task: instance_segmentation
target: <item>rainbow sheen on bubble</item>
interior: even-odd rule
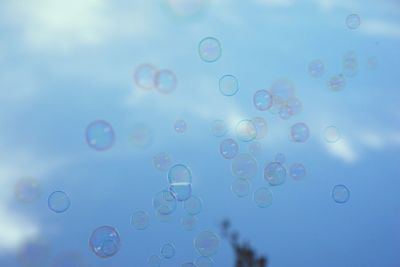
[[[114,227],[110,226],[101,226],[94,230],[91,235],[89,241],[89,246],[95,255],[101,258],[108,258],[113,256],[119,252],[121,246],[121,242],[120,237],[118,231]]]

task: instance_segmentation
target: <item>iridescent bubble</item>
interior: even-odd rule
[[[232,138],[228,138],[221,141],[220,146],[220,152],[223,157],[227,159],[233,159],[237,154],[239,150],[239,146],[237,142],[233,139]]]
[[[57,213],[61,213],[65,212],[69,208],[71,204],[69,196],[64,192],[62,191],[56,191],[52,193],[51,193],[49,197],[48,198],[48,206],[50,209],[51,210]]]
[[[273,199],[273,195],[271,191],[267,188],[261,188],[254,192],[254,201],[258,207],[263,208],[269,207],[272,203]]]
[[[250,143],[248,147],[249,153],[254,157],[258,156],[260,155],[262,151],[262,147],[261,143],[257,141],[254,141]]]
[[[207,37],[203,39],[202,39],[199,44],[198,51],[201,59],[206,62],[214,62],[218,60],[221,56],[222,52],[221,44],[220,44],[219,40],[213,37]]]
[[[238,81],[236,77],[232,75],[225,75],[221,77],[219,81],[219,88],[221,93],[226,96],[232,96],[236,94],[238,92],[239,88]]]
[[[263,111],[268,110],[272,105],[272,96],[270,92],[266,90],[260,90],[256,91],[253,97],[253,101],[254,105],[258,110]]]
[[[291,126],[291,132],[290,130],[292,140],[295,142],[305,142],[309,139],[309,135],[310,135],[308,126],[304,123],[300,123],[297,123]]]
[[[38,180],[31,178],[23,178],[18,180],[15,186],[14,191],[15,196],[17,200],[26,203],[31,203],[37,200],[41,195],[41,188],[39,183]]]
[[[325,128],[324,133],[324,137],[326,141],[326,142],[331,143],[335,143],[340,140],[341,136],[341,134],[338,128],[334,126],[329,126]]]
[[[194,261],[196,267],[212,267],[214,266],[214,262],[211,258],[203,256],[198,257],[195,261],[195,263]]]
[[[249,180],[238,178],[232,183],[231,188],[232,192],[238,197],[244,197],[250,194],[250,190],[251,188]]]
[[[167,94],[171,93],[176,89],[177,85],[177,80],[176,76],[172,71],[165,69],[158,71],[155,76],[155,84],[156,88],[160,93]]]
[[[278,113],[281,119],[282,119],[286,120],[290,118],[292,114],[292,111],[290,107],[285,101],[279,108]]]
[[[47,243],[46,243],[41,240],[33,240],[25,243],[20,247],[17,253],[17,257],[20,264],[24,267],[39,267],[46,266],[50,257],[50,249]]]
[[[155,85],[155,78],[157,70],[155,67],[149,64],[143,64],[138,66],[135,70],[134,75],[134,80],[137,86],[143,89],[153,89]]]
[[[265,137],[267,133],[268,129],[266,120],[260,117],[255,117],[250,121],[252,121],[256,129],[257,135],[256,134],[256,139],[261,139]]]
[[[267,164],[264,170],[264,179],[268,181],[271,186],[275,186],[280,185],[284,183],[286,179],[286,170],[284,166],[280,163],[278,162],[272,162],[268,164]]]
[[[339,75],[332,76],[328,82],[328,87],[333,91],[338,91],[342,90],[345,86],[346,85],[346,81],[343,75],[341,74],[337,74]]]
[[[150,218],[148,213],[144,211],[138,211],[134,213],[131,218],[131,223],[134,228],[138,230],[142,230],[146,229],[149,225]]]
[[[169,6],[176,15],[184,17],[191,17],[199,14],[204,11],[207,5],[208,1],[206,0],[167,0],[167,2]]]
[[[174,124],[174,130],[178,133],[184,133],[186,131],[187,127],[187,125],[185,121],[181,119],[177,120],[176,120]]]
[[[251,141],[257,137],[257,131],[256,127],[252,121],[250,120],[245,119],[245,120],[240,121],[237,125],[235,129],[236,131],[236,135],[237,137],[240,141],[247,142]]]
[[[162,246],[160,250],[161,255],[166,259],[170,259],[174,257],[175,255],[175,246],[173,244],[169,243],[167,243]]]
[[[148,147],[151,143],[153,139],[152,132],[150,128],[144,124],[139,123],[139,124],[134,125],[131,134],[131,140],[134,145],[139,148],[144,148]]]
[[[150,256],[147,262],[147,266],[150,267],[160,267],[161,263],[161,258],[157,255],[153,255],[151,256]]]
[[[190,215],[195,215],[199,214],[202,210],[202,202],[200,198],[193,195],[189,198],[189,199],[184,202],[184,206],[183,206],[187,213],[192,214]]]
[[[356,55],[355,52],[351,51],[344,54],[342,62],[343,68],[343,74],[347,76],[348,77],[352,77],[356,75],[358,70],[358,60]]]
[[[73,252],[69,252],[67,253],[63,253],[57,256],[53,262],[51,266],[54,267],[86,267],[88,266],[86,260],[85,262],[83,258],[79,253]]]
[[[177,201],[173,193],[167,190],[163,190],[156,194],[153,199],[153,206],[155,209],[157,213],[161,214],[166,215],[170,214],[175,211],[177,205],[176,201]]]
[[[317,78],[321,77],[324,73],[324,69],[325,69],[324,65],[322,61],[318,59],[317,59],[310,62],[308,68],[309,74],[313,77]]]
[[[281,164],[284,164],[286,160],[286,156],[282,153],[277,153],[275,157],[275,162],[277,162]]]
[[[153,164],[155,167],[157,169],[161,171],[166,171],[170,168],[172,164],[172,160],[169,154],[165,153],[166,152],[162,152],[157,154],[153,157]]]
[[[182,183],[190,184],[192,181],[192,176],[191,172],[187,166],[183,164],[175,164],[175,165],[171,167],[168,173],[168,182],[171,184],[184,184]]]
[[[218,236],[214,233],[210,231],[203,231],[195,238],[194,243],[195,248],[196,248],[200,255],[208,257],[214,255],[218,251],[220,244],[220,240]]]
[[[340,203],[340,204],[345,203],[349,200],[350,196],[350,192],[348,188],[344,185],[337,185],[333,188],[332,193],[332,198],[333,198],[335,202]]]
[[[303,180],[306,175],[306,170],[303,164],[299,163],[295,163],[291,165],[289,171],[291,177],[295,180]]]
[[[86,131],[86,141],[89,146],[94,149],[99,151],[103,151],[108,149],[112,147],[114,145],[115,139],[115,134],[113,129],[111,125],[107,122],[103,120],[97,120],[92,122],[87,126]]]
[[[169,189],[174,195],[177,201],[184,201],[190,198],[192,191],[192,189],[191,184],[185,183],[174,183],[176,184],[171,184]]]
[[[226,123],[222,120],[214,120],[211,126],[211,131],[212,135],[217,137],[221,137],[225,136],[228,130],[227,127]]]
[[[108,258],[114,256],[119,250],[121,246],[121,242],[119,234],[115,228],[110,226],[101,226],[93,231],[89,240],[89,246],[96,255],[101,258]]]
[[[351,14],[347,16],[346,20],[346,24],[349,29],[353,30],[357,29],[360,25],[361,24],[361,20],[359,16],[360,15],[355,14]]]
[[[258,166],[257,167],[257,162],[253,157],[248,154],[239,154],[233,159],[231,168],[233,173],[236,177],[245,179],[249,179],[253,177],[257,174],[257,170]]]
[[[184,230],[189,231],[191,231],[195,229],[198,220],[196,216],[192,215],[189,214],[189,215],[184,216],[181,221],[182,226]]]

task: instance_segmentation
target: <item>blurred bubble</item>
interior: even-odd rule
[[[263,111],[268,110],[272,105],[272,96],[270,92],[266,90],[260,90],[256,91],[253,97],[253,101],[254,105],[258,110]]]
[[[287,102],[283,102],[280,106],[278,112],[279,115],[281,119],[287,120],[288,119],[291,117],[292,113],[290,106],[288,106]]]
[[[174,13],[179,16],[186,17],[191,17],[199,14],[203,12],[207,6],[208,2],[208,0],[166,0],[169,6]]]
[[[170,259],[174,257],[175,255],[175,248],[173,244],[169,243],[167,243],[162,246],[160,250],[161,255],[166,259]]]
[[[181,119],[177,120],[176,120],[174,124],[174,128],[177,133],[182,133],[186,131],[187,127],[187,125],[185,121]]]
[[[17,253],[17,258],[22,267],[39,267],[46,266],[50,257],[50,248],[47,243],[41,240],[32,240],[23,244],[19,249]]]
[[[150,267],[160,267],[161,263],[161,258],[157,255],[153,255],[151,256],[150,256],[147,262],[147,266]]]
[[[253,177],[257,174],[257,170],[258,166],[257,167],[257,162],[253,157],[248,154],[239,154],[233,159],[231,169],[232,169],[232,173],[238,178],[249,179]]]
[[[238,81],[236,77],[232,75],[225,75],[221,77],[219,81],[219,88],[221,93],[226,96],[231,96],[235,95],[238,91],[239,90]]]
[[[159,71],[158,71],[155,76],[155,84],[156,88],[160,93],[167,94],[171,93],[176,89],[177,85],[177,80],[176,76],[173,72],[169,70],[164,69]]]
[[[346,53],[345,53],[342,60],[343,70],[343,74],[348,77],[352,77],[356,75],[358,70],[358,60],[356,55],[355,52],[351,51]]]
[[[166,215],[170,214],[175,211],[177,205],[175,196],[170,191],[166,190],[162,190],[155,195],[153,199],[153,206],[158,213]]]
[[[73,252],[69,252],[67,253],[63,253],[57,256],[53,262],[51,266],[54,267],[88,267],[87,263],[83,258],[81,254]]]
[[[157,154],[153,157],[153,164],[155,167],[157,169],[161,171],[166,171],[170,168],[172,164],[172,160],[169,154],[165,153],[166,152],[162,152]]]
[[[341,134],[338,128],[334,126],[329,126],[325,128],[324,133],[324,137],[326,141],[326,142],[331,143],[335,143],[340,140],[341,136]]]
[[[57,213],[62,213],[69,209],[71,203],[70,200],[69,196],[64,192],[62,191],[56,191],[52,193],[51,193],[49,197],[48,198],[48,207],[53,211]]]
[[[286,160],[286,156],[282,153],[277,153],[275,157],[275,162],[277,162],[281,164],[284,164]]]
[[[108,258],[113,256],[120,250],[121,242],[119,234],[115,228],[110,226],[101,226],[93,231],[89,240],[89,246],[96,255],[101,258]]]
[[[285,168],[281,163],[277,162],[272,162],[267,164],[264,170],[264,179],[268,181],[271,186],[275,186],[283,184],[286,180],[286,175],[287,173]]]
[[[281,79],[274,82],[271,87],[270,92],[273,96],[274,97],[277,99],[284,101],[294,96],[295,90],[295,88],[292,82],[288,80],[284,79]]]
[[[257,141],[254,141],[250,143],[248,147],[249,153],[254,157],[258,156],[260,155],[262,151],[262,147],[261,143]]]
[[[153,89],[155,85],[155,78],[157,70],[155,67],[149,64],[143,64],[138,66],[135,70],[134,75],[134,80],[136,85],[141,88],[144,89],[148,90],[149,89]]]
[[[17,200],[26,203],[31,203],[37,200],[41,195],[41,188],[39,183],[37,179],[31,178],[21,178],[23,179],[19,179],[15,185],[14,192],[15,196]]]
[[[139,124],[134,125],[131,134],[131,140],[134,145],[139,148],[144,148],[148,147],[151,143],[153,139],[152,133],[149,127],[144,124],[139,123]]]
[[[184,201],[190,198],[192,192],[192,188],[190,183],[174,183],[176,184],[171,184],[169,189],[174,195],[177,201]]]
[[[361,24],[361,20],[359,16],[360,15],[355,14],[351,14],[347,16],[346,20],[346,24],[349,29],[353,30],[357,29],[360,25]]]
[[[189,214],[189,215],[184,216],[181,221],[182,226],[184,230],[189,231],[191,231],[195,229],[198,220],[196,216],[192,215]]]
[[[302,180],[306,175],[306,170],[303,164],[299,163],[295,163],[291,165],[289,171],[291,177],[295,180]]]
[[[256,129],[257,135],[256,134],[256,139],[261,139],[265,137],[268,129],[266,120],[260,117],[255,117],[250,121],[252,121]]]
[[[239,146],[237,142],[233,139],[229,138],[221,141],[220,146],[220,152],[223,157],[227,159],[233,159],[237,154],[239,150]]]
[[[235,131],[236,129],[236,135],[239,140],[244,142],[248,142],[251,141],[256,138],[257,134],[256,126],[254,124],[251,120],[248,120],[247,119],[240,121],[236,126]]]
[[[329,81],[328,83],[328,87],[333,91],[338,91],[342,90],[345,86],[346,85],[346,81],[343,75],[341,74],[337,74],[339,75],[332,76]]]
[[[202,39],[199,44],[198,51],[201,59],[206,62],[214,62],[218,60],[221,56],[222,50],[219,40],[213,37],[207,37],[203,39]]]
[[[142,230],[146,229],[149,225],[150,218],[148,213],[144,211],[138,211],[134,213],[131,218],[131,223],[134,228],[138,230]]]
[[[226,123],[222,120],[216,120],[212,122],[211,128],[211,132],[213,136],[217,137],[221,137],[225,136],[228,130],[227,127]]]
[[[220,240],[218,236],[214,233],[210,231],[203,231],[195,238],[194,243],[195,247],[199,253],[200,255],[208,257],[214,255],[218,251],[220,244]]]
[[[202,201],[200,198],[193,195],[191,197],[184,202],[184,208],[186,211],[188,213],[192,215],[196,215],[200,213],[202,210]]]
[[[194,261],[196,267],[212,267],[214,266],[214,262],[211,258],[203,256],[198,257],[195,261],[195,263]]]
[[[115,134],[113,129],[111,125],[107,122],[103,120],[97,120],[92,122],[87,126],[86,131],[86,141],[89,146],[94,149],[99,151],[103,151],[108,149],[112,147],[115,141]]]
[[[261,188],[254,192],[254,201],[258,207],[263,208],[269,207],[272,203],[273,199],[273,195],[271,191],[267,188]]]
[[[345,203],[349,200],[350,196],[350,192],[348,188],[344,185],[337,185],[333,188],[332,193],[332,198],[333,198],[335,202],[340,203],[340,204]]]
[[[250,183],[248,180],[240,178],[238,178],[234,180],[231,186],[231,189],[234,194],[238,197],[244,197],[250,194],[250,187],[251,189]]]
[[[192,176],[191,172],[187,166],[183,164],[175,164],[175,165],[171,167],[168,173],[168,182],[171,184],[184,184],[182,183],[190,184],[192,181]]]
[[[290,97],[286,102],[286,104],[290,109],[290,115],[295,115],[299,114],[302,110],[302,103],[298,98],[294,97]]]
[[[160,211],[158,210],[155,211],[155,215],[158,220],[159,221],[163,223],[167,223],[171,221],[172,217],[172,212],[167,214],[163,213],[164,212],[166,208],[165,207],[161,207],[163,208],[160,208]]]
[[[308,126],[304,123],[297,123],[291,126],[291,132],[290,130],[292,140],[295,142],[306,142],[309,138],[309,130]]]
[[[310,62],[308,68],[309,74],[313,77],[317,78],[321,77],[324,73],[324,69],[325,69],[324,65],[322,61],[318,59],[317,59]]]

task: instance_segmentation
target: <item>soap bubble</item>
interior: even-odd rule
[[[244,142],[248,142],[251,141],[256,138],[257,134],[257,130],[256,127],[252,121],[247,119],[239,122],[236,127],[236,135],[239,140]]]
[[[219,81],[219,88],[221,93],[226,96],[232,96],[236,94],[238,92],[239,88],[238,81],[236,77],[232,75],[225,75],[221,77]]]
[[[299,163],[295,163],[291,165],[289,171],[291,177],[295,180],[302,180],[306,175],[306,170],[303,164]]]
[[[202,210],[202,202],[200,198],[193,195],[191,197],[184,202],[184,206],[183,206],[187,213],[192,214],[190,215],[195,215],[199,214]]]
[[[195,238],[194,243],[195,247],[201,256],[211,256],[215,254],[218,250],[220,245],[220,240],[218,236],[214,233],[210,231],[203,231]]]
[[[221,137],[225,136],[228,130],[227,127],[226,123],[222,120],[214,120],[211,126],[211,131],[212,135],[217,137]]]
[[[273,195],[271,191],[267,188],[261,188],[254,192],[254,201],[258,207],[263,208],[269,207],[272,203],[273,199]]]
[[[48,198],[48,207],[53,211],[57,213],[62,213],[69,209],[71,203],[69,197],[65,192],[61,191],[56,191],[52,193],[51,193],[49,197]]]
[[[287,104],[286,102],[283,102],[281,106],[279,108],[278,113],[281,119],[282,119],[286,120],[290,118],[292,114],[292,110],[291,109]]]
[[[345,203],[349,200],[350,196],[350,192],[348,188],[344,185],[337,185],[333,188],[332,193],[332,198],[333,198],[335,202],[340,203],[340,204]]]
[[[287,105],[289,107],[290,113],[291,116],[299,114],[302,110],[302,103],[298,98],[294,97],[290,97],[285,103],[285,105]]]
[[[335,143],[340,140],[341,136],[341,134],[338,128],[334,126],[329,126],[325,128],[324,133],[324,137],[326,141],[326,142],[331,143]]]
[[[23,178],[18,180],[15,186],[14,191],[15,196],[17,200],[26,203],[31,203],[37,200],[41,195],[41,188],[39,183],[38,180],[31,178]]]
[[[275,162],[277,162],[281,164],[284,164],[286,160],[286,156],[282,153],[277,153],[275,157]]]
[[[347,16],[346,20],[346,24],[349,29],[353,30],[357,29],[360,25],[361,24],[361,20],[359,16],[360,15],[355,14],[351,14]]]
[[[206,37],[200,41],[198,49],[200,57],[203,61],[208,62],[214,62],[218,60],[221,56],[222,50],[219,40],[213,37]]]
[[[166,259],[170,259],[174,257],[175,253],[175,248],[173,244],[167,243],[162,246],[160,250],[161,255]]]
[[[170,168],[172,164],[172,160],[169,154],[165,153],[166,152],[162,152],[157,154],[153,157],[153,164],[155,167],[157,169],[161,171],[166,171]]]
[[[339,75],[332,76],[329,81],[328,83],[328,87],[333,91],[338,91],[342,90],[345,86],[346,85],[346,81],[343,75],[341,74],[337,74]]]
[[[308,68],[309,74],[313,77],[318,78],[322,76],[324,72],[325,67],[322,61],[318,59],[317,59],[310,62]]]
[[[245,179],[238,178],[232,183],[231,188],[232,192],[238,197],[244,197],[250,194],[250,183],[249,181]]]
[[[309,138],[309,130],[308,126],[304,123],[297,123],[291,126],[291,137],[294,142],[306,142]]]
[[[184,216],[181,221],[182,227],[187,231],[191,231],[195,229],[198,220],[196,216],[192,215],[189,214],[189,215]]]
[[[159,192],[158,192],[153,199],[153,206],[157,212],[161,214],[166,215],[170,214],[175,211],[177,205],[175,196],[169,191],[168,190],[164,190]]]
[[[134,80],[137,86],[143,89],[153,89],[155,85],[155,78],[157,70],[153,65],[149,64],[143,64],[138,66],[135,70],[134,75]]]
[[[134,228],[138,230],[142,230],[146,229],[149,225],[150,218],[148,213],[144,211],[138,211],[133,214],[131,219],[131,223],[134,227]]]
[[[212,267],[214,266],[214,262],[211,258],[203,256],[198,257],[195,261],[195,263],[194,261],[196,267]]]
[[[115,228],[110,226],[102,226],[94,230],[89,240],[89,246],[96,255],[101,258],[108,258],[113,256],[120,250],[121,242],[119,234]]]
[[[224,139],[220,144],[220,152],[223,157],[227,159],[233,159],[237,154],[239,150],[239,146],[235,140],[230,138],[226,139]]]
[[[177,201],[184,201],[190,198],[192,191],[192,189],[191,184],[185,183],[174,183],[176,184],[171,184],[169,189],[174,195]]]
[[[277,162],[272,162],[268,164],[267,164],[264,170],[264,179],[268,181],[270,185],[275,186],[280,185],[284,183],[286,179],[286,170],[284,166],[281,163]]]
[[[342,62],[343,68],[343,74],[347,76],[348,77],[352,77],[356,75],[358,70],[358,61],[357,57],[355,53],[351,51],[344,54]]]
[[[292,82],[288,80],[284,79],[281,79],[274,82],[271,87],[270,92],[275,100],[284,101],[285,101],[291,97],[293,97],[295,92],[295,88]]]
[[[177,80],[176,76],[173,72],[169,70],[164,69],[157,72],[155,78],[155,84],[156,88],[160,93],[167,94],[171,93],[176,89],[177,85]]]
[[[267,133],[268,129],[266,120],[260,117],[255,117],[251,119],[256,129],[257,135],[256,134],[256,139],[261,139],[265,137]]]
[[[239,154],[233,159],[231,168],[232,172],[236,177],[245,179],[249,179],[253,177],[257,174],[257,170],[258,166],[257,167],[257,162],[253,157],[248,154]]]
[[[256,91],[253,97],[253,101],[254,105],[258,110],[263,111],[268,110],[272,105],[272,96],[270,92],[266,90],[260,90]]]
[[[148,147],[151,143],[153,139],[153,137],[152,132],[150,128],[144,124],[139,123],[135,125],[134,125],[132,129],[131,136],[131,140],[134,145],[135,146],[139,148],[144,148]]]
[[[160,267],[161,263],[161,258],[157,255],[153,255],[151,256],[150,256],[147,262],[147,266],[150,267]]]
[[[113,129],[111,125],[107,122],[103,120],[97,120],[92,122],[87,126],[86,131],[86,141],[89,146],[94,149],[99,151],[103,151],[108,149],[112,147],[114,145],[115,139],[115,134]]]
[[[183,164],[175,164],[175,165],[171,167],[168,173],[168,182],[171,184],[184,184],[182,183],[190,184],[192,181],[192,176],[191,172],[187,166]]]
[[[181,119],[177,120],[176,120],[174,124],[174,128],[177,133],[184,133],[186,131],[187,127],[187,125],[185,121]]]

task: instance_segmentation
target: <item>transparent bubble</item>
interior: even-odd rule
[[[138,230],[143,230],[147,228],[149,226],[150,218],[148,213],[144,211],[138,211],[134,213],[131,218],[131,223],[134,228]]]
[[[281,164],[284,164],[286,160],[286,156],[282,153],[277,153],[275,157],[275,162],[277,162]]]
[[[324,133],[324,139],[329,143],[335,143],[340,140],[341,136],[341,134],[338,128],[334,126],[329,126],[325,128]]]
[[[203,231],[195,238],[194,243],[195,247],[199,253],[200,255],[208,257],[214,255],[218,251],[220,244],[220,240],[218,236],[214,233],[210,231]]]
[[[176,184],[171,184],[169,189],[174,195],[177,201],[184,201],[190,198],[192,191],[192,189],[191,184],[185,183],[174,183]]]
[[[31,203],[35,201],[40,198],[41,194],[41,188],[38,180],[37,180],[33,178],[21,178],[23,179],[19,179],[15,185],[14,192],[15,196],[17,200],[26,203]]]
[[[221,44],[220,44],[219,40],[213,37],[207,37],[203,39],[202,39],[199,44],[198,51],[201,59],[206,62],[214,62],[218,60],[221,56],[222,52]]]
[[[221,137],[225,136],[228,130],[227,127],[226,123],[222,120],[214,120],[211,126],[211,131],[212,135],[217,137]]]
[[[278,113],[281,119],[287,120],[288,119],[292,116],[292,111],[290,105],[289,107],[285,101],[279,108]]]
[[[291,177],[295,180],[303,180],[306,175],[306,170],[303,164],[299,163],[295,163],[291,165],[289,171]]]
[[[176,15],[184,17],[190,17],[195,16],[203,12],[207,6],[208,0],[167,0],[167,2],[169,6]]]
[[[236,94],[238,92],[239,88],[238,81],[236,77],[232,75],[225,75],[219,79],[219,88],[221,93],[226,96],[232,96]]]
[[[48,198],[48,206],[50,209],[51,210],[57,213],[62,213],[69,209],[71,202],[69,197],[65,192],[61,191],[56,191],[52,193],[51,193],[49,197]]]
[[[87,263],[79,253],[73,252],[69,252],[67,253],[63,253],[57,256],[51,265],[53,267],[88,267]]]
[[[254,192],[254,201],[258,207],[263,208],[269,207],[272,204],[273,200],[273,195],[271,191],[267,188],[261,188]]]
[[[167,243],[162,246],[160,250],[161,255],[166,259],[170,259],[174,257],[175,255],[175,246],[173,244],[169,243]]]
[[[232,192],[238,197],[244,197],[249,195],[250,194],[251,186],[249,181],[245,179],[238,178],[232,183],[231,188]]]
[[[355,53],[351,51],[344,54],[342,62],[343,68],[343,74],[348,77],[352,77],[356,75],[358,70],[358,61],[357,57]]]
[[[346,24],[349,29],[353,30],[357,29],[360,25],[361,24],[361,20],[359,16],[360,15],[355,14],[351,14],[347,16],[346,20]]]
[[[39,267],[46,266],[50,257],[50,248],[47,243],[41,240],[33,240],[25,243],[18,249],[17,256],[19,262],[22,267]]]
[[[138,66],[135,70],[134,75],[134,80],[136,85],[141,88],[144,89],[148,90],[149,89],[153,89],[155,85],[155,78],[157,70],[153,65],[147,64],[143,64]]]
[[[248,147],[249,153],[254,157],[258,156],[260,155],[262,151],[262,147],[261,143],[257,141],[254,141],[250,143]]]
[[[212,267],[214,266],[214,262],[211,258],[203,256],[198,257],[195,261],[195,263],[194,261],[196,267]]]
[[[290,114],[291,116],[296,115],[300,113],[301,113],[302,109],[302,103],[298,98],[294,97],[290,97],[285,103],[289,108],[290,110]]]
[[[249,179],[253,177],[257,174],[257,170],[258,166],[257,167],[257,162],[251,155],[247,154],[239,154],[233,159],[231,168],[233,173],[236,177],[245,179]]]
[[[113,129],[111,125],[107,122],[103,120],[97,120],[93,122],[92,122],[87,126],[86,131],[86,141],[89,146],[94,149],[99,151],[103,151],[109,149],[114,145],[115,139],[115,134]]]
[[[96,255],[101,258],[108,258],[114,256],[119,250],[121,246],[121,242],[119,234],[115,228],[110,226],[102,226],[94,230],[89,240],[89,246]]]
[[[177,164],[173,166],[172,166],[169,171],[168,174],[168,181],[171,185],[176,184],[185,184],[183,183],[190,184],[192,181],[192,176],[191,172],[187,166],[183,164]]]
[[[157,169],[161,171],[166,171],[170,168],[172,164],[172,160],[169,154],[165,153],[166,152],[162,152],[157,154],[153,157],[153,164],[155,167]]]
[[[252,121],[247,119],[241,121],[237,124],[235,129],[236,131],[236,135],[239,140],[244,142],[248,142],[251,141],[257,137],[257,131],[256,127]]]
[[[161,258],[157,255],[153,255],[151,256],[150,256],[147,262],[147,266],[150,267],[160,267],[161,263]]]
[[[131,134],[131,140],[134,146],[138,147],[139,148],[145,148],[149,146],[152,142],[153,138],[152,132],[150,128],[144,124],[139,123],[139,124],[134,125]]]
[[[177,80],[176,76],[172,71],[165,69],[158,71],[155,76],[155,84],[156,88],[160,93],[167,94],[171,93],[176,89],[177,85]]]
[[[190,198],[184,202],[184,208],[186,211],[188,213],[192,215],[196,215],[200,213],[202,210],[202,201],[200,198],[193,195]]]
[[[184,263],[180,266],[183,267],[198,267],[192,262],[187,262],[185,263]]]
[[[321,77],[324,73],[324,69],[325,69],[324,65],[322,61],[318,59],[317,59],[310,62],[308,68],[309,74],[313,77],[317,78]]]
[[[304,123],[297,123],[291,126],[291,132],[290,130],[292,140],[295,142],[305,142],[309,139],[309,135],[310,135],[308,126]]]
[[[233,159],[237,154],[239,150],[239,146],[237,142],[233,139],[229,138],[221,141],[220,146],[220,152],[223,157],[227,159]]]
[[[258,110],[263,111],[268,110],[272,105],[272,96],[270,92],[266,90],[260,90],[256,91],[253,97],[253,101],[254,105]]]
[[[185,121],[181,119],[177,120],[176,120],[174,124],[174,130],[178,133],[184,133],[186,131],[187,127],[187,125]]]
[[[252,121],[256,129],[257,135],[256,134],[256,139],[261,139],[265,137],[267,133],[268,129],[266,120],[260,117],[255,117],[250,121]]]
[[[291,97],[293,97],[295,92],[295,88],[292,82],[288,80],[284,79],[281,79],[274,82],[271,87],[270,92],[275,99],[278,100],[285,101]]]
[[[343,75],[341,74],[337,74],[339,75],[332,76],[329,81],[328,83],[328,87],[333,91],[338,91],[342,90],[345,86],[346,85],[346,81]]]
[[[170,214],[175,211],[177,205],[176,201],[177,201],[174,195],[174,194],[167,190],[164,190],[159,192],[154,196],[153,201],[153,206],[155,209],[157,213],[166,215]]]
[[[344,185],[337,185],[333,188],[332,193],[332,198],[333,198],[335,202],[340,203],[340,204],[345,203],[349,200],[350,196],[350,192],[348,188]]]
[[[189,214],[189,215],[184,216],[181,221],[182,226],[186,231],[190,231],[194,230],[197,224],[198,220],[196,216],[192,215]]]
[[[272,162],[268,164],[267,164],[264,170],[264,179],[268,181],[270,185],[275,186],[283,184],[286,180],[286,175],[287,173],[285,168],[281,163],[277,162]]]

